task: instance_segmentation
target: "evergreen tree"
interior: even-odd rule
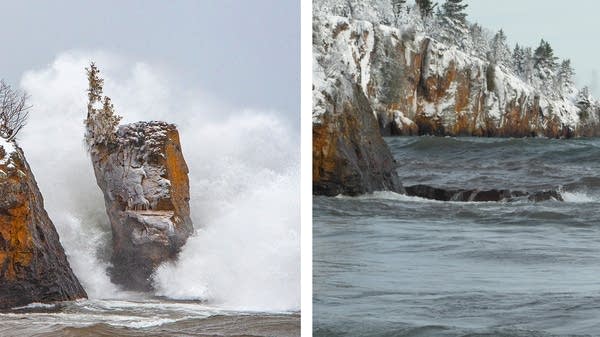
[[[488,32],[482,27],[479,24],[475,23],[470,26],[470,32],[469,37],[470,35],[471,43],[472,47],[468,49],[470,49],[472,53],[481,58],[486,58],[490,50],[490,45],[489,41]]]
[[[536,49],[533,56],[534,60],[534,67],[539,70],[545,69],[546,70],[554,70],[557,66],[557,60],[558,58],[554,56],[554,53],[552,48],[548,42],[542,39],[539,46]]]
[[[524,50],[518,45],[520,44],[516,44],[512,54],[512,61],[513,69],[517,75],[521,77],[522,79],[525,74],[525,68],[526,66],[524,56]]]
[[[442,6],[442,14],[446,17],[454,21],[465,24],[466,22],[466,16],[465,9],[469,6],[465,3],[463,3],[463,0],[447,0]]]
[[[421,14],[422,18],[430,17],[433,13],[434,9],[437,5],[438,4],[433,4],[431,0],[416,0],[416,4],[418,7]]]
[[[556,80],[557,78],[556,88],[560,93],[565,94],[572,88],[574,84],[573,79],[574,75],[574,71],[571,65],[571,61],[568,59],[562,62],[558,69],[557,75]]]
[[[99,77],[100,72],[94,62],[91,61],[90,68],[86,68],[88,79],[89,86],[88,89],[88,119],[92,110],[92,106],[102,100],[103,86],[104,80]]]
[[[88,91],[88,96],[87,117],[85,121],[86,130],[85,137],[87,143],[90,148],[94,145],[99,144],[103,144],[107,145],[115,141],[116,135],[116,129],[122,117],[115,114],[113,105],[109,97],[102,98],[104,80],[99,75],[100,71],[92,61],[89,68],[86,68],[89,86]]]
[[[585,120],[589,117],[592,110],[592,101],[589,89],[586,85],[585,87],[580,90],[578,95],[576,104],[580,111],[579,115],[581,119]]]
[[[534,68],[533,52],[531,47],[526,47],[521,49],[523,54],[522,61],[524,67],[524,71],[522,77],[527,83],[531,83],[533,81],[533,77],[535,66]]]
[[[506,66],[511,65],[511,54],[507,44],[507,38],[505,34],[501,28],[494,36],[491,41],[490,49],[490,53],[488,57],[491,63],[502,64]]]
[[[580,106],[588,106],[588,108],[591,104],[591,97],[589,87],[585,86],[580,91],[577,100],[577,105]]]

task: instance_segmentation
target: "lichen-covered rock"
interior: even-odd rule
[[[545,93],[524,81],[503,65],[495,65],[470,53],[435,40],[421,32],[338,16],[319,14],[313,18],[313,83],[314,115],[318,116],[325,111],[327,97],[338,89],[338,78],[348,78],[363,91],[378,121],[384,135],[497,136],[532,136],[565,137],[600,134],[600,122],[597,115],[585,113],[578,104],[576,90],[559,95]]]
[[[113,236],[113,247],[111,279],[129,289],[138,290],[152,289],[151,276],[157,266],[164,262],[175,258],[187,239],[194,230],[190,216],[188,169],[181,150],[178,131],[174,125],[162,122],[153,122],[141,122],[120,126],[117,131],[115,141],[107,145],[103,143],[94,144],[90,150],[97,183],[103,192],[107,211],[111,224]]]
[[[0,309],[6,309],[35,302],[44,303],[78,299],[88,296],[71,269],[59,240],[59,236],[44,207],[43,200],[32,172],[21,149],[11,142],[1,141],[0,146],[0,214]]]

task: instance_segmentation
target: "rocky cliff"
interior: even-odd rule
[[[114,141],[94,144],[90,150],[97,183],[103,192],[107,211],[111,224],[113,236],[113,248],[111,277],[114,282],[135,290],[147,290],[152,287],[150,278],[156,267],[164,262],[175,258],[181,248],[193,231],[193,226],[190,218],[188,169],[181,150],[178,131],[174,125],[161,122],[140,122],[119,127]]]
[[[457,46],[440,42],[420,31],[418,26],[405,25],[399,28],[366,20],[356,19],[330,14],[338,7],[348,9],[337,1],[318,7],[313,16],[313,194],[335,195],[340,193],[353,195],[378,190],[404,191],[398,181],[392,156],[381,136],[386,135],[493,136],[531,136],[566,137],[595,135],[600,131],[598,113],[581,106],[577,90],[571,86],[562,93],[539,90],[540,85],[527,83],[504,65],[489,62],[468,51],[461,51]],[[384,16],[375,7],[355,2],[352,11],[337,10],[341,13],[377,18]]]
[[[532,136],[565,137],[596,134],[597,116],[583,112],[576,102],[576,92],[563,95],[546,94],[526,83],[503,65],[495,65],[455,46],[442,43],[411,28],[399,29],[386,25],[331,15],[316,15],[313,21],[314,82],[313,97],[315,108],[313,114],[316,118],[327,112],[327,98],[336,88],[336,81],[341,77],[347,78],[360,87],[366,97],[384,135],[420,135],[425,134],[459,136],[463,135],[484,136]]]
[[[46,303],[88,297],[70,267],[55,228],[44,208],[43,200],[32,172],[21,149],[12,142],[0,141],[0,193],[2,197],[0,201],[0,310],[36,302]]]
[[[379,190],[388,190],[402,192],[402,186],[395,170],[395,162],[389,149],[381,136],[375,119],[365,96],[357,85],[353,85],[349,96],[344,95],[342,90],[328,97],[331,111],[313,121],[313,193],[319,195],[335,196],[339,194],[352,195],[362,194]]]

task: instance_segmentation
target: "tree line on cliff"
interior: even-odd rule
[[[429,0],[415,0],[414,3],[406,0],[320,0],[315,5],[314,14],[325,13],[369,21],[402,29],[419,31],[442,43],[456,46],[466,53],[487,61],[493,65],[500,66],[505,71],[513,74],[546,96],[553,99],[573,99],[581,111],[580,117],[584,118],[593,113],[597,113],[600,109],[587,86],[578,91],[574,83],[575,72],[569,59],[560,60],[555,54],[550,43],[543,38],[537,47],[524,46],[517,44],[510,47],[505,32],[501,29],[495,33],[474,22],[469,22],[466,10],[469,4],[464,0],[444,0],[440,2]]]

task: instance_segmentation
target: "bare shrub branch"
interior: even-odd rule
[[[6,83],[2,80],[0,80],[0,137],[10,141],[14,140],[18,133],[26,124],[30,110],[32,106],[27,103],[29,96],[23,91],[14,90]]]

